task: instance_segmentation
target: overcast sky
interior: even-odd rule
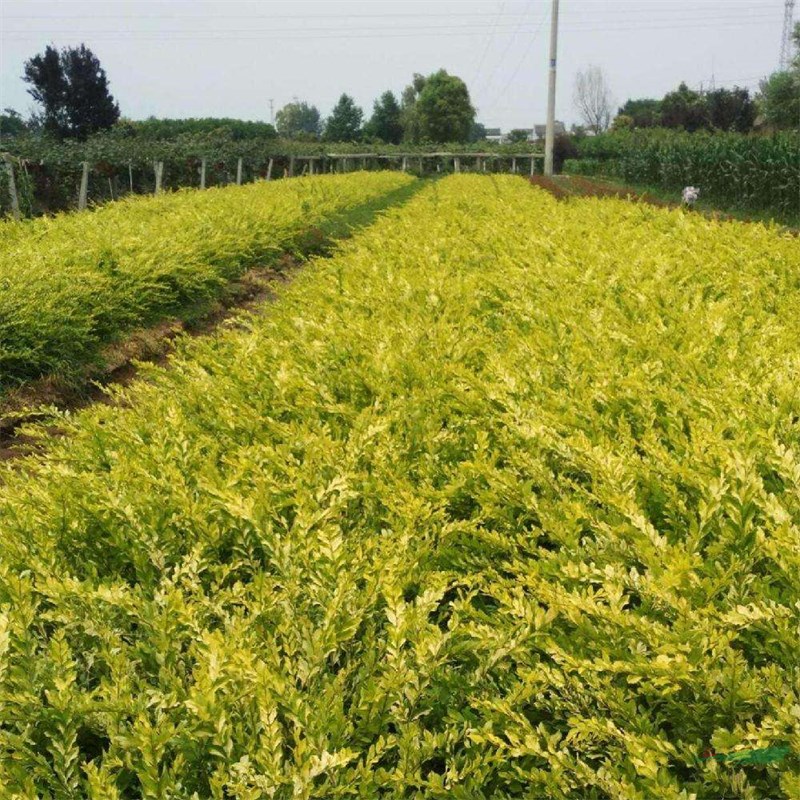
[[[21,77],[24,60],[51,43],[60,46],[86,43],[100,59],[125,117],[221,116],[270,121],[270,98],[276,109],[296,97],[314,103],[326,115],[342,91],[353,95],[368,114],[374,99],[387,88],[399,93],[415,72],[429,73],[442,67],[466,80],[481,121],[488,126],[529,127],[545,119],[550,0],[374,0],[370,2],[233,0],[0,0],[0,104],[26,113],[33,107]],[[760,78],[777,68],[784,0],[561,0],[557,118],[578,121],[571,98],[575,72],[591,64],[603,67],[617,101],[643,96],[660,96],[683,80],[696,87],[702,84],[757,86]]]

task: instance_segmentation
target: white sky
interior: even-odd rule
[[[373,100],[388,88],[399,94],[414,72],[429,73],[442,67],[466,80],[481,121],[488,126],[529,127],[545,119],[550,0],[375,0],[371,2],[236,0],[0,0],[0,107],[12,106],[24,114],[33,106],[21,78],[24,60],[51,43],[60,46],[86,43],[100,59],[125,117],[226,116],[270,121],[270,97],[276,109],[296,97],[314,103],[326,115],[342,91],[353,95],[369,116]],[[603,67],[618,103],[630,97],[661,96],[683,80],[696,87],[716,79],[716,85],[757,87],[759,79],[777,67],[783,16],[784,0],[561,0],[557,118],[577,122],[571,98],[575,72],[592,63]]]

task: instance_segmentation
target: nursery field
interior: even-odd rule
[[[261,182],[240,187],[180,192],[122,200],[86,213],[71,213],[21,222],[0,222],[0,392],[19,381],[50,373],[71,374],[98,357],[101,347],[136,327],[207,304],[219,296],[227,283],[251,267],[268,265],[284,252],[301,249],[304,236],[412,182],[410,177],[397,173],[355,174],[341,176],[327,175],[295,181]]]
[[[610,199],[555,199],[518,178],[459,175],[436,181],[340,246],[332,258],[312,260],[271,306],[209,337],[185,343],[168,368],[150,368],[146,380],[119,391],[119,404],[97,406],[58,421],[65,435],[0,475],[0,783],[6,796],[24,798],[455,798],[668,799],[800,797],[800,459],[800,315],[800,264],[796,239],[768,226],[712,222],[699,215]]]

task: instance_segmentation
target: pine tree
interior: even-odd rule
[[[357,141],[361,138],[363,113],[352,98],[346,94],[342,94],[326,123],[325,132],[325,139],[329,141],[338,141],[342,142]]]
[[[82,43],[78,48],[65,48],[60,51],[49,45],[43,54],[38,54],[25,63],[23,79],[32,86],[27,91],[42,107],[41,117],[44,130],[60,139],[67,138],[85,139],[93,132],[112,127],[120,115],[120,110],[109,89],[107,76],[96,56]]]
[[[403,128],[401,120],[401,109],[396,97],[392,91],[385,91],[374,104],[372,116],[365,127],[366,134],[380,140],[385,143],[399,144],[402,140],[403,134]]]

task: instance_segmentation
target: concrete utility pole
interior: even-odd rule
[[[274,99],[269,99],[270,113],[270,123],[274,125]]]
[[[545,144],[545,151],[544,174],[548,176],[553,176],[553,162],[556,83],[558,24],[559,0],[552,0],[550,51],[548,99]]]

